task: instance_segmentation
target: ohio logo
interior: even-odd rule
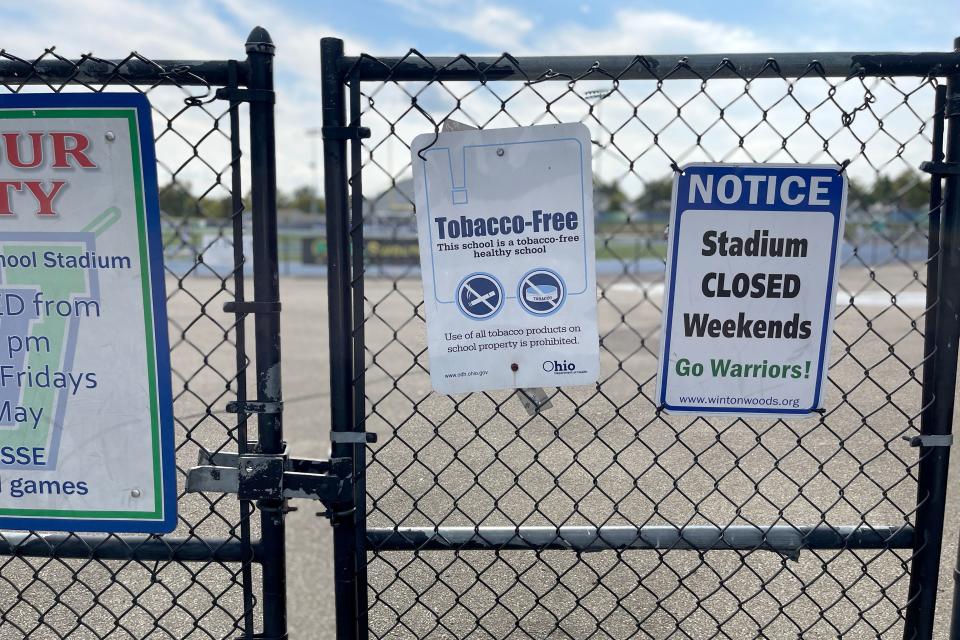
[[[574,373],[578,371],[575,363],[564,360],[548,360],[543,362],[542,367],[545,372],[552,372],[556,374]]]

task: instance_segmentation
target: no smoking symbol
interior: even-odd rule
[[[457,304],[462,313],[471,319],[484,320],[491,318],[497,314],[503,306],[504,300],[503,287],[497,279],[490,275],[482,273],[475,273],[469,275],[460,282],[457,292]]]
[[[554,271],[547,269],[536,269],[527,273],[520,281],[518,289],[518,299],[521,305],[527,312],[537,316],[547,316],[559,310],[566,300],[566,287],[561,277]]]

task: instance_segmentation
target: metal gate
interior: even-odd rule
[[[960,262],[960,84],[960,54],[795,54],[679,57],[429,58],[413,50],[401,58],[345,57],[339,40],[323,40],[323,126],[327,207],[332,459],[291,460],[283,442],[272,64],[273,43],[259,27],[251,33],[243,61],[154,61],[135,53],[122,60],[64,59],[52,49],[29,61],[0,50],[0,91],[148,91],[154,108],[164,211],[180,491],[178,531],[168,537],[0,532],[0,638],[287,638],[284,523],[288,497],[321,498],[334,527],[337,636],[343,638],[905,637],[930,638],[933,632],[956,374]],[[413,218],[407,145],[418,132],[437,130],[448,119],[483,127],[584,120],[594,133],[599,193],[617,214],[598,221],[602,379],[595,387],[550,390],[550,407],[503,392],[444,398],[429,391],[420,286],[415,265],[377,258],[363,239],[372,228],[408,241]],[[837,163],[861,184],[848,221],[826,412],[806,421],[681,418],[662,413],[652,399],[659,334],[665,177],[696,160]],[[908,172],[924,160],[932,181]]]
[[[280,362],[273,95],[273,45],[265,29],[256,28],[247,41],[245,61],[154,61],[134,52],[124,60],[104,60],[88,55],[78,60],[64,59],[52,47],[30,61],[0,49],[0,92],[140,91],[149,94],[154,111],[167,282],[179,493],[179,524],[170,536],[60,534],[0,531],[0,638],[285,638],[287,633],[284,552],[285,495],[261,473],[261,464],[295,465],[308,484],[329,466],[287,461],[281,423]],[[255,365],[247,355],[248,315],[252,315]],[[210,467],[219,465],[224,475],[211,485]],[[252,236],[252,255],[244,255],[244,235]],[[253,279],[252,297],[244,278],[245,273]],[[206,468],[189,474],[198,463]]]
[[[337,637],[417,638],[932,637],[937,591],[957,356],[960,263],[960,121],[960,57],[956,54],[743,54],[731,55],[435,58],[413,50],[400,57],[345,56],[341,40],[322,41],[324,148],[329,256],[332,425],[336,457],[353,457],[358,474],[354,510],[336,520]],[[408,239],[415,230],[408,148],[415,134],[438,130],[449,119],[480,128],[583,121],[592,131],[600,208],[597,231],[602,378],[595,387],[548,390],[551,407],[526,409],[520,391],[441,396],[430,392],[421,289],[417,270],[365,254],[365,232]],[[835,163],[853,179],[843,255],[826,411],[804,420],[685,417],[664,414],[654,400],[663,270],[664,210],[671,173],[694,161]]]

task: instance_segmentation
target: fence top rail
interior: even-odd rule
[[[142,85],[165,84],[184,86],[223,86],[229,83],[229,60],[194,61],[190,60],[149,60],[134,54],[122,60],[105,60],[90,56],[75,60],[60,58],[51,53],[46,57],[36,60],[20,59],[0,49],[0,83],[12,85],[106,84],[111,85]],[[238,61],[237,66],[238,85],[245,86],[247,82],[248,69],[245,61]]]
[[[413,49],[407,55],[400,57],[378,57],[367,55],[340,58],[337,69],[345,77],[356,73],[361,80],[429,81],[434,79],[451,81],[504,80],[560,80],[705,79],[733,79],[814,77],[945,76],[960,73],[960,52],[926,52],[904,53],[853,52],[712,54],[647,56],[637,55],[530,57],[515,57],[505,54],[496,57],[484,56],[428,57]]]

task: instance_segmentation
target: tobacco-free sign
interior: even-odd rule
[[[145,97],[137,94],[0,95],[0,528],[83,531],[168,532],[176,525],[176,507],[170,377],[158,201],[150,108]]]
[[[433,388],[444,393],[502,389],[588,384],[596,381],[599,369],[590,142],[588,130],[581,124],[562,124],[495,130],[450,132],[417,136],[412,147],[421,264],[424,289],[431,376]]]
[[[687,166],[675,179],[667,267],[667,280],[657,397],[661,406],[672,412],[749,415],[803,415],[822,408],[832,322],[838,260],[844,225],[846,180],[836,166],[704,164]]]

